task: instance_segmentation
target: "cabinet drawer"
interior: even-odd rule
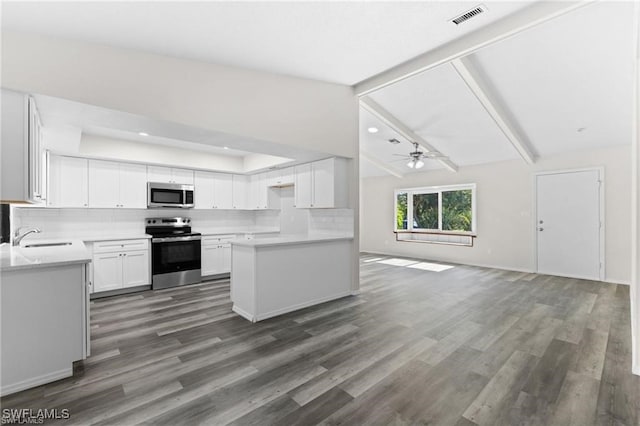
[[[105,241],[95,242],[93,245],[94,249],[94,253],[118,252],[132,250],[144,250],[148,249],[148,239],[136,239],[134,240],[123,240]]]
[[[232,240],[236,239],[236,235],[218,235],[214,236],[207,236],[202,238],[202,246],[209,247],[207,246],[212,246],[216,245],[216,246],[222,243],[227,243]]]

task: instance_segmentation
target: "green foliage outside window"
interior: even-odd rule
[[[396,229],[408,229],[407,216],[407,193],[400,193],[397,195],[396,206]]]
[[[431,193],[427,194],[413,194],[413,210],[414,228],[438,230],[438,193]]]
[[[447,231],[472,231],[472,190],[458,190],[456,191],[442,191],[442,230]]]

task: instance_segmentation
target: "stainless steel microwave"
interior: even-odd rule
[[[184,184],[170,183],[148,182],[148,199],[147,206],[150,208],[168,207],[179,208],[194,208],[194,185]]]

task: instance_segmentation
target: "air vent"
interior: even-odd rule
[[[400,144],[400,141],[394,138],[390,139],[389,138],[388,142],[395,145],[396,144]]]
[[[480,5],[450,20],[455,24],[458,25],[478,15],[487,11],[487,10],[486,6],[482,5]]]

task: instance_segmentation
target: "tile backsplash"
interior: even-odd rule
[[[30,239],[75,238],[86,236],[106,236],[122,234],[144,234],[144,218],[151,217],[184,216],[191,218],[194,231],[206,233],[207,232],[247,231],[267,229],[277,232],[281,229],[281,212],[277,210],[255,211],[233,210],[175,210],[165,209],[159,210],[137,209],[61,209],[49,208],[13,207],[12,218],[12,230],[22,226],[38,227],[43,232],[29,236]],[[308,215],[308,234],[313,235],[353,235],[354,224],[353,211],[349,209],[312,209],[303,211]]]

